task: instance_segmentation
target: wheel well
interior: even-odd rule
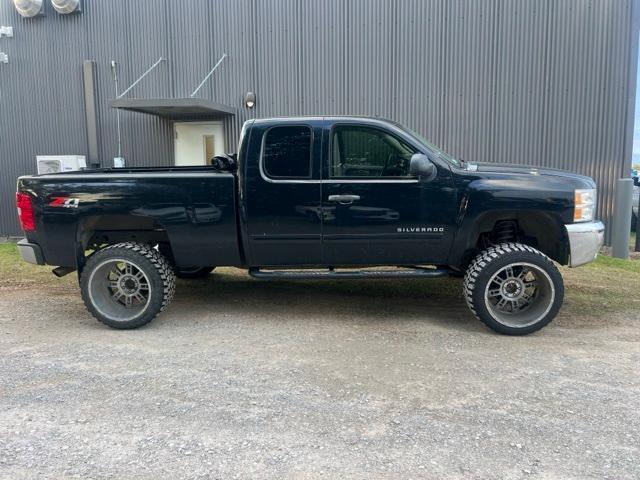
[[[567,264],[569,255],[568,243],[562,223],[546,213],[529,212],[525,215],[521,214],[507,214],[497,217],[486,217],[480,221],[476,230],[476,235],[471,238],[464,259],[465,266],[481,251],[494,245],[507,242],[517,242],[536,248],[560,264]]]
[[[173,264],[173,256],[167,231],[151,217],[124,216],[104,216],[87,218],[79,227],[78,232],[80,233],[78,253],[78,265],[83,266],[90,252],[99,250],[109,245],[125,242],[134,242],[152,245],[158,245],[169,262]]]

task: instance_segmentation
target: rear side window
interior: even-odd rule
[[[265,136],[263,154],[263,167],[266,175],[273,178],[309,178],[311,174],[311,148],[312,138],[311,129],[306,126],[282,126],[269,129]]]

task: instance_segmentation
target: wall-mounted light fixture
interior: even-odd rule
[[[60,14],[64,14],[79,13],[82,11],[81,6],[81,0],[51,0],[52,5],[55,10]]]
[[[14,6],[19,14],[23,17],[29,18],[44,14],[44,0],[13,0]]]
[[[3,52],[0,52],[0,63],[4,63],[5,64],[9,63],[9,59],[7,54]]]
[[[9,37],[13,37],[13,27],[9,26],[0,26],[0,38],[3,36]]]
[[[247,92],[245,96],[245,104],[247,108],[252,108],[255,106],[256,100],[256,94],[253,92]]]

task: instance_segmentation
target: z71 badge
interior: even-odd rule
[[[48,206],[54,207],[71,208],[78,208],[80,200],[78,198],[64,197],[52,197],[51,201],[49,202]]]

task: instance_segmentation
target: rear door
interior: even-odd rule
[[[438,173],[434,179],[424,182],[409,175],[409,165],[412,154],[421,151],[420,147],[398,133],[377,125],[328,122],[325,131],[327,142],[322,184],[323,232],[323,263],[333,265],[350,265],[375,264],[400,265],[441,262],[445,259],[451,242],[455,217],[455,202],[450,170],[446,166],[438,165]]]
[[[317,265],[321,263],[321,229],[320,160],[322,140],[322,120],[300,122],[279,120],[277,125],[255,122],[251,130],[250,147],[247,157],[245,177],[246,181],[244,195],[249,262],[251,266],[288,266]]]
[[[222,122],[181,122],[174,124],[175,136],[174,140],[175,150],[175,166],[200,165],[210,165],[214,156],[225,153],[225,148]]]

